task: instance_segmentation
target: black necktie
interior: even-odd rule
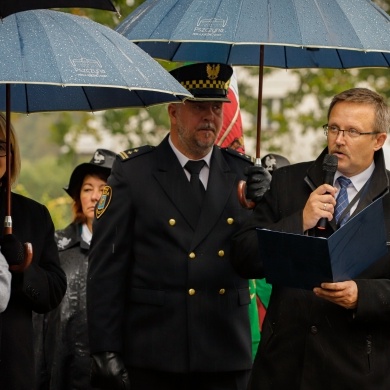
[[[193,191],[198,201],[199,205],[202,203],[203,198],[205,191],[205,189],[199,177],[199,174],[201,170],[205,164],[204,160],[193,161],[189,160],[185,165],[185,169],[191,174],[190,183],[193,189]]]

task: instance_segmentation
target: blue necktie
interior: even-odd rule
[[[340,192],[337,198],[336,206],[335,211],[335,217],[336,223],[340,226],[342,226],[346,222],[349,217],[349,212],[346,213],[343,217],[341,221],[339,221],[339,220],[349,203],[347,191],[347,187],[351,184],[351,180],[343,176],[341,176],[336,180],[338,180],[340,187]]]

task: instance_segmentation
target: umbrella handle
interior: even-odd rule
[[[30,265],[32,261],[33,255],[33,251],[32,244],[28,242],[27,242],[25,243],[24,244],[24,260],[21,264],[9,266],[9,269],[14,272],[20,273],[26,270]]]
[[[10,114],[11,112],[11,92],[10,85],[8,82],[6,85],[6,151],[7,149],[6,158],[6,215],[4,223],[4,234],[12,234],[11,200],[11,191],[10,186],[11,180],[11,143],[10,138],[11,130],[10,132],[11,120]],[[14,272],[22,272],[29,267],[32,261],[33,255],[33,251],[32,244],[28,242],[24,244],[24,259],[22,263],[17,265],[13,265],[9,266],[9,269]]]
[[[251,200],[247,199],[246,198],[246,181],[242,180],[238,182],[237,193],[239,201],[242,207],[246,209],[252,209],[255,207],[256,203]]]
[[[24,259],[22,263],[18,264],[11,265],[10,264],[9,269],[14,272],[20,273],[27,269],[30,265],[32,261],[33,255],[33,251],[32,244],[28,242],[27,242],[23,244],[24,252]],[[4,235],[11,234],[12,234],[12,220],[11,216],[7,216],[5,217],[4,228]]]

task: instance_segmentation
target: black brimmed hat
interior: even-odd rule
[[[89,174],[93,174],[100,173],[107,174],[107,178],[109,176],[112,166],[116,156],[114,152],[104,149],[97,149],[89,163],[83,163],[75,167],[72,173],[70,178],[69,185],[63,189],[74,199],[77,195],[77,193],[80,189],[85,176]]]
[[[188,65],[172,70],[170,73],[174,78],[194,96],[194,98],[188,100],[203,101],[217,101],[230,102],[227,96],[230,81],[233,71],[232,67],[228,65],[220,63],[197,63],[195,64]]]

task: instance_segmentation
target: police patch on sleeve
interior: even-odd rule
[[[112,196],[112,189],[111,187],[106,185],[103,189],[103,191],[99,201],[95,210],[95,215],[97,219],[99,219],[108,207],[110,203]]]

